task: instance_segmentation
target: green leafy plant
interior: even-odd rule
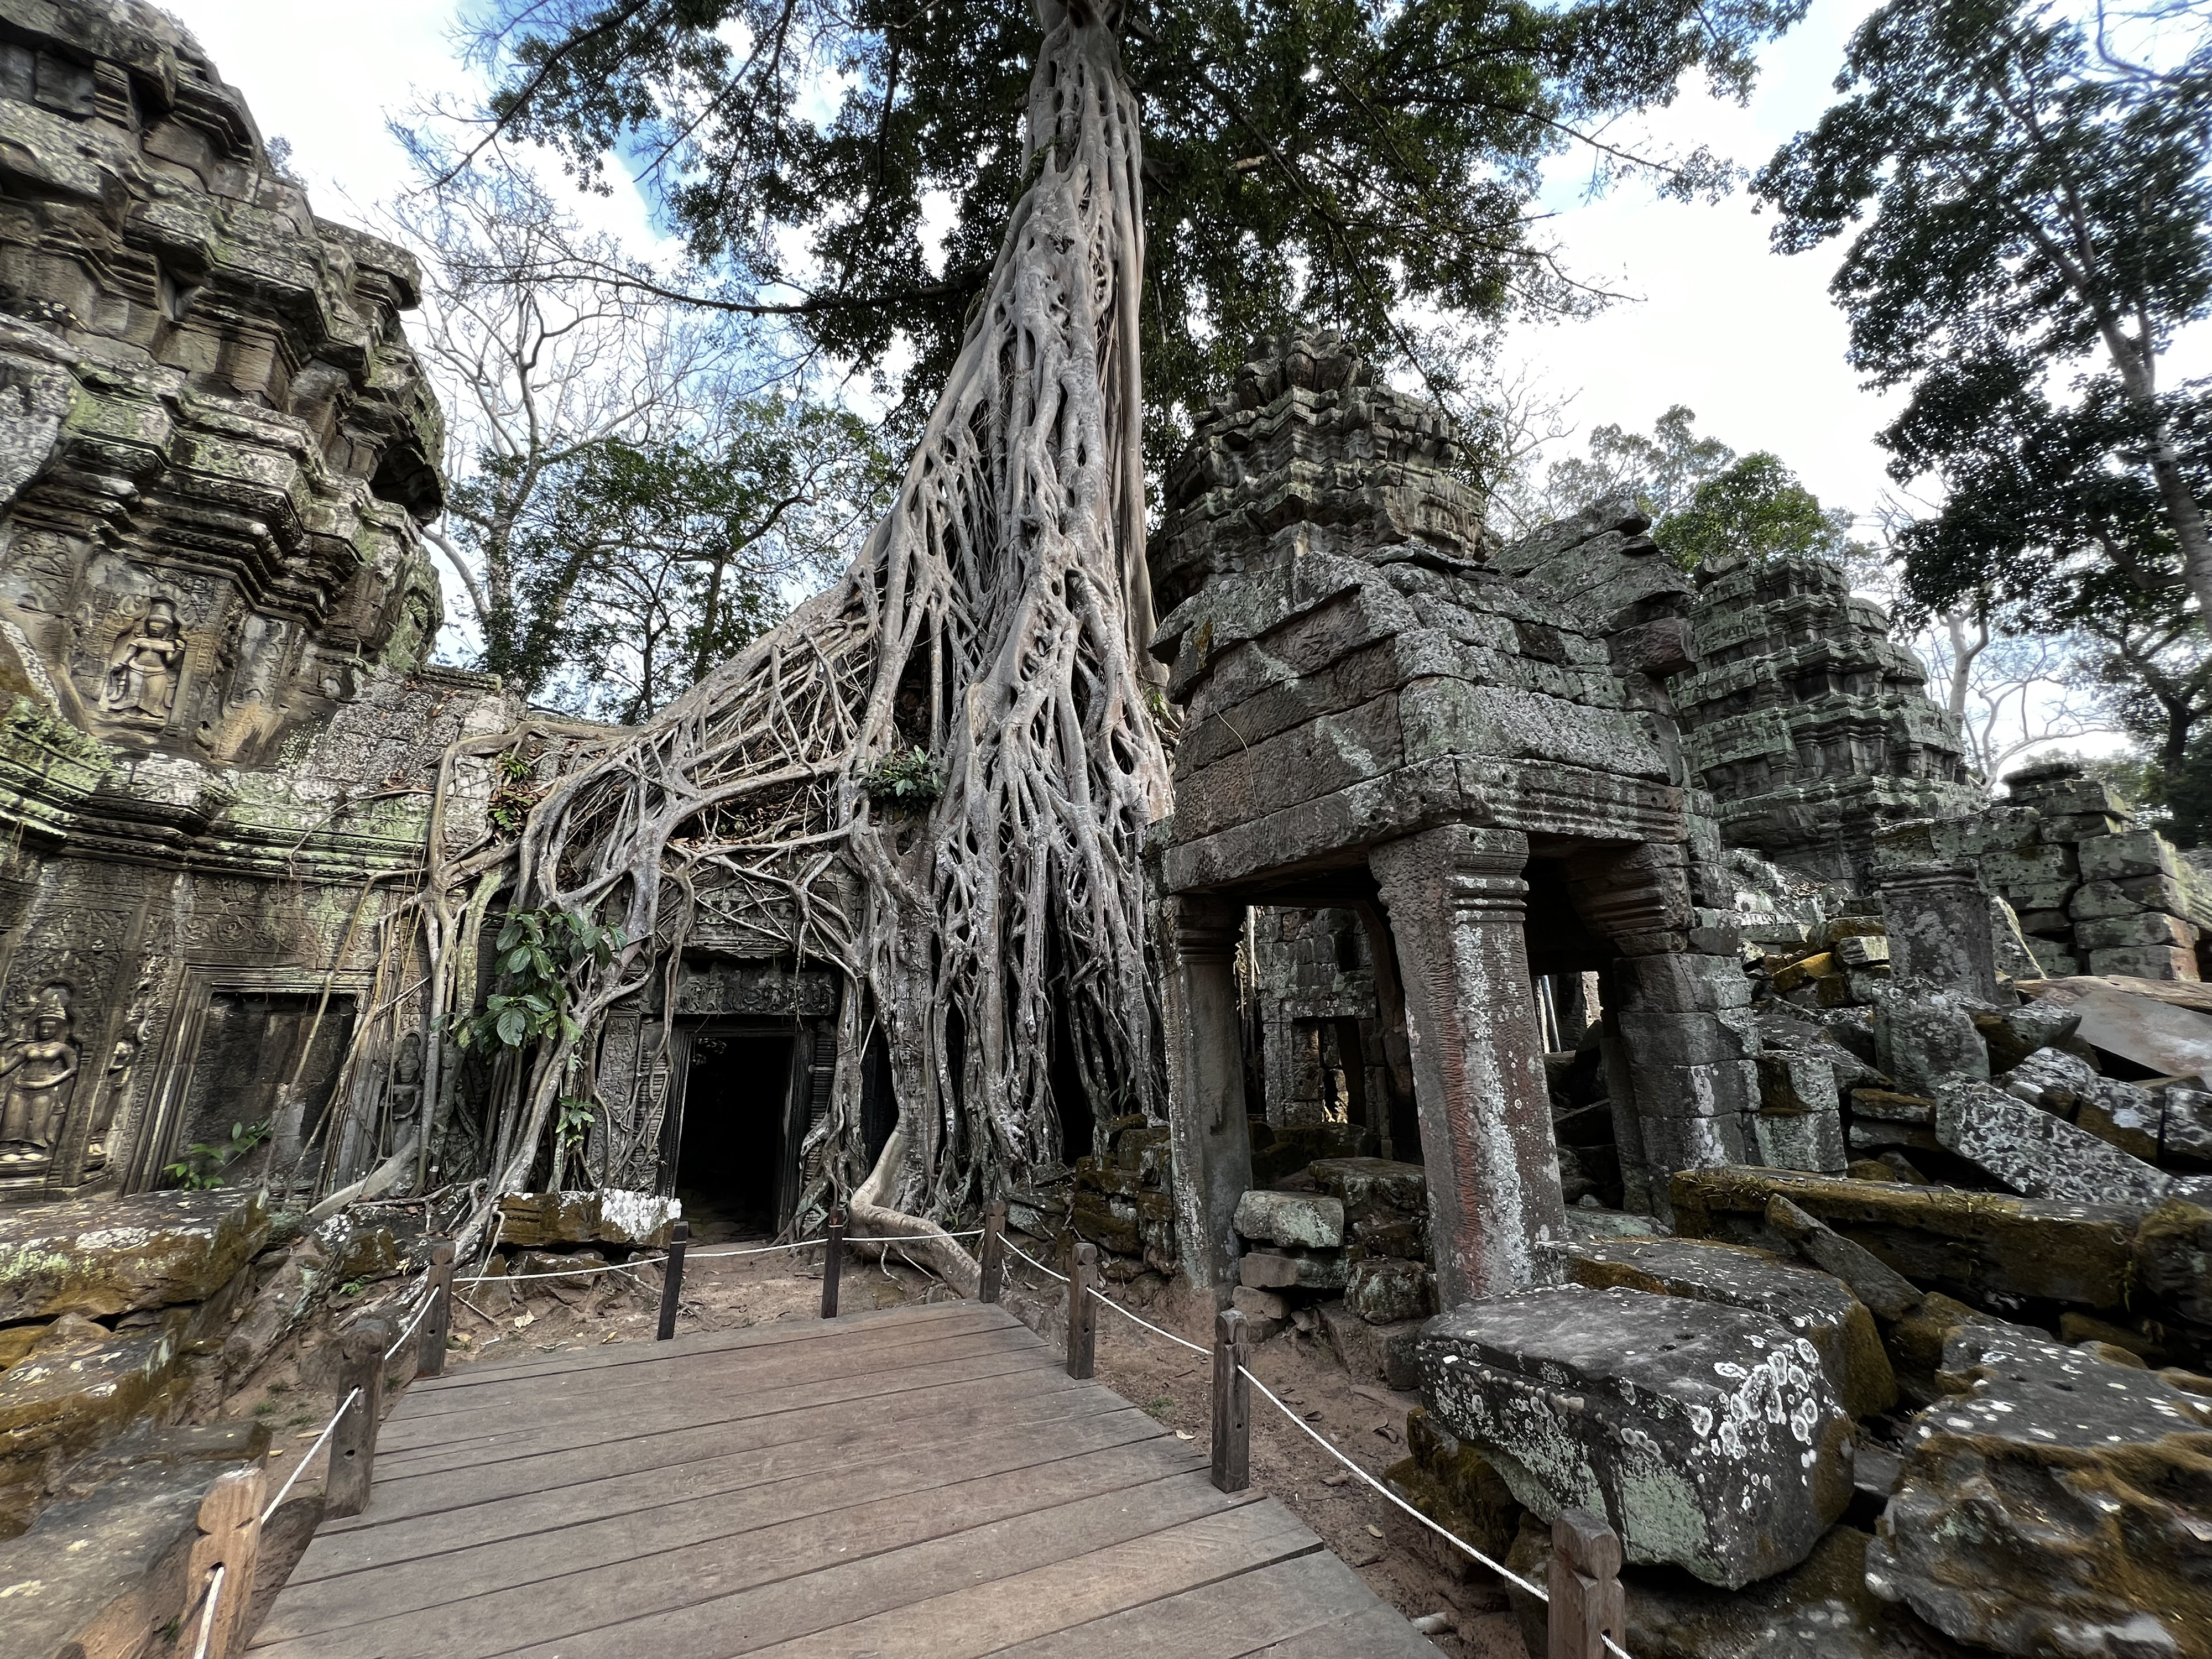
[[[219,1143],[193,1143],[179,1160],[166,1166],[162,1174],[174,1185],[188,1190],[206,1190],[222,1186],[226,1169],[270,1139],[271,1124],[266,1120],[252,1125],[234,1122],[228,1140]]]
[[[533,773],[532,763],[518,751],[509,750],[497,757],[495,787],[487,806],[487,820],[501,836],[511,837],[520,835],[538,793],[529,783]]]
[[[860,781],[872,804],[911,812],[925,810],[942,797],[945,786],[942,771],[926,750],[919,747],[888,757],[860,774]]]
[[[482,1011],[454,1015],[451,1031],[464,1048],[481,1044],[518,1049],[539,1038],[556,1037],[574,1041],[582,1032],[568,1011],[567,975],[587,962],[604,968],[626,942],[620,928],[599,925],[577,912],[545,908],[510,913],[496,938],[497,974]]]
[[[589,1097],[564,1094],[559,1097],[554,1121],[554,1164],[556,1185],[559,1183],[561,1174],[572,1157],[580,1157],[591,1127],[599,1115],[599,1104]]]

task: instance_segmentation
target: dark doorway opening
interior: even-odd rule
[[[785,1146],[793,1079],[793,1035],[788,1032],[707,1028],[692,1035],[677,1162],[676,1188],[695,1242],[771,1236],[777,1231],[784,1166],[791,1152]]]

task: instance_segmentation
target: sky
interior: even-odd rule
[[[1569,266],[1587,279],[1632,297],[1592,320],[1518,329],[1503,361],[1516,372],[1524,362],[1549,396],[1571,398],[1568,419],[1581,431],[1607,422],[1644,429],[1673,403],[1687,403],[1707,430],[1741,451],[1768,447],[1781,455],[1824,501],[1868,512],[1887,485],[1873,435],[1885,420],[1885,401],[1861,391],[1844,360],[1844,325],[1824,293],[1835,259],[1832,249],[1784,259],[1765,251],[1766,225],[1743,192],[1711,206],[1661,202],[1638,186],[1587,203],[1579,186],[1587,163],[1569,155],[1553,167],[1547,199]],[[472,85],[450,41],[453,0],[170,0],[169,9],[198,36],[224,77],[242,90],[264,134],[283,137],[322,216],[360,222],[406,183],[404,161],[385,125],[434,94],[463,98]],[[1869,8],[1862,0],[1816,0],[1806,21],[1764,54],[1758,88],[1747,109],[1692,90],[1648,124],[1654,137],[1687,147],[1705,143],[1753,168],[1825,108],[1849,32]],[[651,235],[643,204],[630,191],[579,204],[593,221],[641,246]]]

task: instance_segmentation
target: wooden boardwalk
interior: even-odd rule
[[[1256,1492],[1218,1493],[1197,1452],[1103,1385],[1068,1378],[1056,1353],[1001,1308],[963,1301],[568,1352],[416,1382],[383,1426],[368,1510],[319,1531],[252,1644],[267,1659],[702,1659],[751,1653],[787,1659],[1433,1659],[1437,1652],[1284,1507]]]

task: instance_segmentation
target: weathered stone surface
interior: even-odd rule
[[[2154,1167],[2050,1113],[2025,1103],[1985,1083],[1960,1082],[1945,1085],[1938,1093],[1936,1128],[1939,1141],[2023,1195],[2039,1199],[2150,1207],[2167,1196],[2171,1180]]]
[[[1348,1282],[1349,1266],[1340,1251],[1323,1251],[1311,1254],[1268,1251],[1248,1251],[1239,1259],[1240,1284],[1256,1289],[1294,1289],[1342,1291]]]
[[[1283,1296],[1278,1291],[1257,1289],[1239,1285],[1232,1289],[1230,1304],[1246,1316],[1249,1339],[1255,1343],[1264,1342],[1280,1334],[1288,1322],[1290,1309]]]
[[[2039,1001],[1998,1012],[1977,1012],[1972,1017],[1989,1050],[1992,1073],[2008,1072],[2037,1050],[2061,1044],[2075,1035],[2080,1024],[2080,1014],[2053,1003]]]
[[[2051,1047],[2032,1052],[1998,1081],[1998,1086],[2014,1097],[2056,1115],[2146,1163],[2160,1156],[2165,1103],[2151,1091],[2120,1079],[2101,1077],[2080,1056]]]
[[[1960,1079],[1986,1079],[1990,1074],[1989,1054],[1975,1027],[1966,1000],[1948,993],[1930,993],[1915,987],[1900,986],[1892,988],[1875,1006],[1874,1024],[1877,1065],[1892,1078],[1901,1092],[1932,1097],[1942,1084]]]
[[[118,1200],[90,1200],[32,1207],[0,1209],[0,1323],[44,1318],[67,1311],[102,1317],[205,1299],[215,1293],[261,1248],[270,1227],[264,1197],[258,1189],[223,1188],[203,1192],[159,1192]]]
[[[1253,1241],[1310,1249],[1335,1249],[1344,1244],[1345,1206],[1334,1198],[1309,1194],[1255,1190],[1248,1192],[1239,1202],[1234,1217],[1237,1234]]]
[[[1945,1367],[1963,1393],[1928,1407],[1913,1421],[1902,1481],[1881,1518],[1867,1563],[1869,1583],[1955,1638],[2009,1655],[2172,1656],[2174,1659],[2207,1659],[2212,1645],[2212,1408],[2143,1370],[2104,1363],[2020,1328],[1971,1325],[1953,1334]]]
[[[1571,1506],[1604,1514],[1620,1534],[1630,1561],[1677,1564],[1709,1582],[1735,1588],[1802,1562],[1847,1504],[1850,1491],[1850,1419],[1826,1376],[1812,1342],[1749,1310],[1632,1290],[1563,1285],[1463,1305],[1429,1322],[1417,1346],[1429,1408],[1455,1437],[1479,1448],[1524,1506],[1547,1518]]]
[[[2212,1163],[2212,1092],[2201,1088],[2172,1085],[2161,1091],[2164,1099],[2161,1122],[2162,1150],[2166,1153],[2203,1163]]]
[[[1678,1232],[1777,1248],[1784,1243],[1765,1224],[1769,1201],[1778,1194],[1866,1249],[1923,1289],[1940,1289],[1967,1301],[1990,1296],[2046,1298],[2098,1310],[2124,1306],[2136,1271],[2130,1254],[2138,1214],[2127,1207],[2046,1200],[1946,1188],[1867,1182],[1787,1171],[1738,1168],[1682,1172],[1672,1182]]]
[[[2134,1253],[2139,1279],[2144,1290],[2179,1316],[2212,1332],[2212,1207],[2177,1198],[2161,1203],[2143,1218],[2135,1237]]]
[[[1663,1570],[1630,1567],[1621,1574],[1627,1622],[1623,1645],[1640,1659],[1966,1659],[1966,1651],[1923,1624],[1905,1608],[1875,1596],[1865,1583],[1865,1559],[1871,1536],[1853,1526],[1832,1528],[1802,1565],[1731,1593]],[[1507,1560],[1513,1570],[1536,1583],[1547,1583],[1553,1551],[1548,1529],[1524,1520]],[[1510,1593],[1529,1659],[1547,1659],[1548,1625],[1545,1605],[1516,1591]]]
[[[1425,1408],[1415,1407],[1407,1418],[1407,1456],[1388,1468],[1382,1480],[1397,1496],[1449,1532],[1495,1559],[1502,1559],[1514,1539],[1522,1510],[1501,1476],[1475,1449],[1460,1442]],[[1388,1510],[1385,1515],[1386,1536],[1455,1582],[1489,1578],[1487,1571],[1420,1526]]]
[[[1390,1344],[1415,1337],[1424,1321],[1418,1319],[1395,1325],[1373,1325],[1349,1310],[1340,1298],[1322,1302],[1316,1309],[1322,1336],[1352,1377],[1361,1382],[1387,1382],[1394,1388],[1418,1389],[1417,1374],[1402,1381],[1393,1376],[1389,1355]]]
[[[568,1243],[597,1243],[659,1248],[668,1243],[673,1222],[681,1216],[681,1205],[675,1199],[643,1192],[593,1190],[508,1194],[499,1199],[501,1242],[520,1248]]]
[[[1902,1319],[1920,1304],[1922,1293],[1908,1280],[1858,1244],[1840,1235],[1779,1194],[1771,1197],[1765,1213],[1765,1223],[1811,1264],[1844,1284],[1861,1304],[1886,1321]]]
[[[1309,1173],[1319,1190],[1337,1199],[1348,1222],[1389,1221],[1405,1217],[1423,1218],[1429,1204],[1425,1174],[1420,1164],[1370,1158],[1318,1159],[1309,1166]]]
[[[1845,1408],[1858,1417],[1886,1411],[1897,1401],[1895,1380],[1869,1310],[1844,1282],[1826,1273],[1781,1262],[1765,1251],[1702,1241],[1662,1238],[1571,1246],[1565,1253],[1571,1281],[1595,1289],[1620,1286],[1757,1311],[1810,1341]]]
[[[46,1485],[68,1460],[119,1434],[134,1419],[155,1413],[172,1402],[184,1385],[179,1341],[182,1323],[178,1315],[157,1327],[113,1334],[71,1314],[57,1322],[28,1355],[0,1376],[0,1536],[14,1535],[27,1525]]]
[[[1399,1258],[1368,1257],[1352,1263],[1345,1293],[1346,1306],[1363,1319],[1375,1325],[1395,1324],[1423,1318],[1433,1310],[1433,1295],[1429,1272],[1421,1262]]]

